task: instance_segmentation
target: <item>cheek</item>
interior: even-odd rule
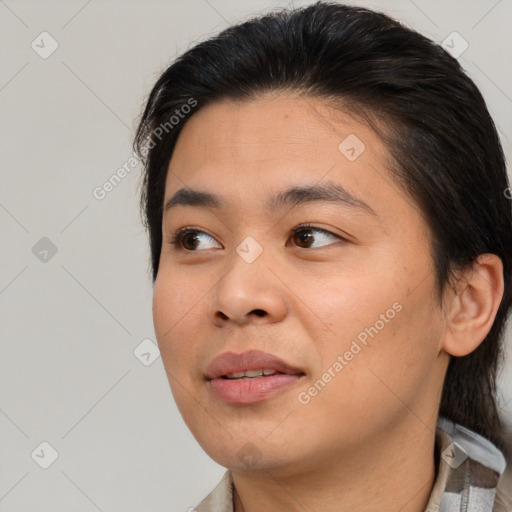
[[[201,334],[201,329],[204,324],[205,302],[201,298],[203,294],[197,294],[194,288],[173,280],[164,278],[165,274],[160,273],[155,283],[153,298],[153,317],[155,332],[163,363],[173,397],[186,423],[197,414],[197,403],[189,398],[195,395],[197,383],[190,369],[196,368],[200,349],[196,340],[204,338]]]
[[[436,363],[443,326],[434,291],[433,275],[424,279],[428,266],[421,266],[421,271],[400,271],[400,266],[395,263],[396,277],[390,275],[391,264],[387,266],[387,276],[383,268],[372,268],[365,274],[345,273],[337,279],[332,279],[321,290],[315,287],[315,303],[311,306],[328,328],[327,337],[316,347],[321,355],[321,365],[315,368],[315,378],[331,368],[339,356],[343,357],[343,369],[339,374],[342,378],[336,380],[338,384],[368,395],[365,400],[372,401],[372,393],[384,385],[376,375],[392,388],[407,390],[408,384],[412,394],[421,386],[422,379],[429,379],[428,374]],[[309,327],[311,335],[320,323],[313,321]],[[417,287],[419,273],[424,280]]]
[[[353,323],[349,315],[343,314],[337,324],[341,330],[345,325],[347,334],[339,337],[336,343],[326,345],[322,355],[322,366],[318,368],[301,397],[312,401],[303,409],[304,422],[308,421],[315,425],[321,425],[326,437],[350,439],[356,430],[362,435],[370,430],[376,435],[379,430],[386,429],[400,417],[413,411],[421,418],[428,418],[431,411],[430,402],[422,395],[435,396],[437,388],[436,371],[438,328],[425,304],[418,306],[414,301],[402,299],[400,306],[387,314],[388,323],[378,317],[381,313],[385,315],[390,305],[388,301],[374,298],[374,302],[366,304],[365,317]]]
[[[391,411],[395,408],[403,409],[407,406],[414,408],[419,396],[428,389],[435,389],[437,376],[435,369],[438,362],[439,346],[442,329],[442,324],[438,316],[436,307],[426,287],[416,295],[396,294],[390,296],[392,298],[400,298],[394,304],[397,308],[386,309],[391,305],[384,302],[376,313],[385,313],[369,320],[369,324],[362,332],[369,345],[362,347],[361,356],[360,389],[364,391],[366,382],[367,390],[365,400],[369,403],[376,399],[374,406],[379,407],[378,403],[381,399]]]
[[[204,312],[205,308],[204,295],[196,286],[188,286],[176,279],[171,279],[163,272],[159,272],[155,284],[153,296],[153,319],[157,340],[166,370],[176,372],[191,366],[186,363],[193,358],[195,352],[194,339],[199,339],[198,331],[204,323]]]
[[[399,321],[401,305],[400,301],[401,293],[392,283],[384,281],[371,273],[354,272],[344,271],[340,276],[333,273],[328,279],[319,280],[310,279],[309,294],[298,294],[305,307],[303,319],[311,318],[310,330],[312,335],[314,329],[321,327],[332,341],[336,349],[341,350],[348,348],[352,340],[359,339],[364,342],[365,338],[372,339],[368,331],[375,333],[375,326],[379,334],[383,331],[389,331],[393,323]]]

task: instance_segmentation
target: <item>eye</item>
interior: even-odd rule
[[[185,250],[193,252],[214,248],[222,248],[215,239],[203,231],[195,228],[186,227],[177,231],[168,242],[180,250]],[[296,227],[293,231],[292,236],[293,241],[298,247],[308,249],[322,247],[345,239],[328,231],[308,224]],[[200,246],[204,239],[203,247]]]
[[[213,248],[217,243],[211,236],[200,230],[187,227],[179,230],[173,235],[169,241],[169,243],[173,245],[178,249],[182,249],[190,251],[196,251],[201,244],[202,239],[206,241],[206,247],[202,247],[203,250]]]
[[[296,227],[293,231],[292,237],[295,244],[302,248],[313,248],[325,246],[340,240],[343,240],[343,238],[323,229],[308,224]],[[312,245],[316,243],[320,243],[315,247]],[[335,241],[329,243],[329,239]],[[320,235],[315,236],[315,232]]]

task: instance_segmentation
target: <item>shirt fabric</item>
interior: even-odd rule
[[[436,458],[439,462],[436,471],[436,476],[429,500],[424,512],[512,512],[512,499],[504,494],[498,487],[499,480],[506,467],[505,458],[499,449],[488,440],[472,431],[445,418],[440,417],[438,422],[436,433]],[[232,472],[227,470],[218,486],[195,508],[196,512],[234,512],[233,497],[233,485]]]

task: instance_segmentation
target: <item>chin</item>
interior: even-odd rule
[[[243,435],[237,435],[233,432],[233,438],[226,434],[221,437],[202,439],[196,438],[207,455],[220,465],[234,471],[242,473],[254,471],[269,471],[285,475],[295,473],[300,457],[299,449],[303,442],[298,446],[285,445],[284,438],[277,437],[271,442],[263,436],[252,436],[247,432]]]

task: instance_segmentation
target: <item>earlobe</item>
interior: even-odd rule
[[[448,312],[446,316],[446,328],[443,340],[443,350],[453,356],[459,357],[467,355],[474,351],[484,340],[491,328],[501,302],[504,290],[503,267],[502,260],[495,254],[481,254],[476,260],[473,266],[458,276],[449,304],[447,304]]]

